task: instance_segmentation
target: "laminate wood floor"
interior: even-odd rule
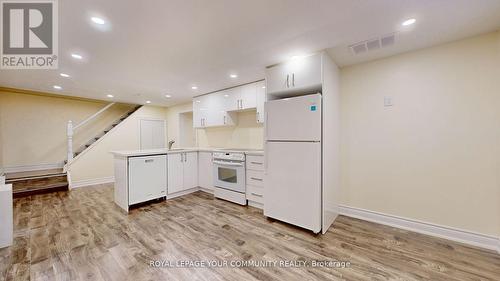
[[[7,280],[500,280],[500,255],[493,252],[415,233],[341,216],[325,235],[317,235],[283,223],[266,219],[258,208],[244,207],[216,199],[207,193],[199,192],[167,201],[161,201],[135,209],[127,216],[113,204],[113,192],[111,184],[79,189],[73,191],[39,195],[16,199],[14,203],[15,239],[14,246],[0,250],[0,280]],[[314,261],[349,261],[351,266],[344,268],[318,267],[250,267],[174,268],[149,266],[153,260],[176,262],[193,260],[198,261],[298,261],[310,263]]]

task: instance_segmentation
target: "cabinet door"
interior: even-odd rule
[[[241,97],[241,89],[240,87],[236,87],[231,89],[225,90],[221,92],[221,95],[224,99],[224,105],[223,109],[226,111],[235,111],[240,109],[239,105],[240,105],[239,101]]]
[[[202,128],[206,126],[207,126],[207,121],[209,106],[209,102],[206,96],[201,96],[203,97],[198,97],[193,99],[193,124],[194,128]]]
[[[239,100],[240,105],[239,109],[246,109],[255,108],[256,106],[256,83],[252,83],[252,84],[245,85],[241,87],[241,89],[240,102]]]
[[[183,153],[184,155],[183,170],[183,190],[185,190],[199,186],[198,185],[198,152],[186,152],[188,153]]]
[[[271,94],[273,93],[277,93],[285,91],[289,88],[290,82],[290,74],[285,64],[280,64],[266,69],[266,82],[267,92]]]
[[[182,153],[178,153],[174,154],[168,154],[167,159],[168,157],[168,168],[167,166],[168,174],[168,185],[167,190],[169,195],[170,194],[183,190],[183,160]]]
[[[199,186],[208,189],[213,190],[213,172],[212,153],[210,152],[199,152],[198,155],[199,159],[198,160],[198,182]]]
[[[322,82],[321,73],[321,54],[314,55],[302,58],[299,58],[292,60],[285,65],[288,73],[291,75],[289,79],[290,88],[303,89],[309,89],[321,87]]]
[[[266,92],[265,81],[261,81],[256,83],[256,117],[257,123],[264,123],[264,105],[266,98]]]

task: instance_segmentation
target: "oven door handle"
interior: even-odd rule
[[[222,162],[224,161],[213,161],[214,165],[215,164],[226,166],[243,166],[243,164],[241,163],[224,162]]]

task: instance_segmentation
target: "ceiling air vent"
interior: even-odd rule
[[[365,52],[375,50],[389,46],[393,45],[395,42],[395,33],[391,33],[393,34],[386,35],[376,38],[356,43],[349,46],[353,54],[357,55]]]

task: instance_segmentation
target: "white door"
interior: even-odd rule
[[[185,190],[193,188],[198,186],[198,153],[196,152],[186,152],[188,153],[183,153],[184,155],[183,170],[183,190]]]
[[[208,189],[213,190],[213,172],[212,153],[210,152],[199,152],[198,155],[199,159],[198,160],[198,178],[199,186]]]
[[[264,185],[264,215],[311,230],[316,233],[321,230],[321,143],[303,142],[267,142],[265,155],[266,171]]]
[[[161,155],[159,156],[135,157],[129,158],[129,205],[135,204],[166,196],[167,182],[166,171],[167,169],[166,156]]]
[[[241,109],[246,109],[255,108],[256,106],[256,83],[252,83],[252,84],[245,85],[241,87],[240,108]]]
[[[184,190],[183,189],[183,156],[182,158],[183,153],[177,153],[173,154],[168,154],[167,159],[168,157],[168,185],[167,189],[169,194]]]
[[[140,145],[141,149],[158,149],[165,148],[165,120],[140,120]]]
[[[266,140],[272,140],[299,141],[320,141],[322,129],[321,112],[321,94],[310,95],[270,101],[265,103],[266,121]]]

